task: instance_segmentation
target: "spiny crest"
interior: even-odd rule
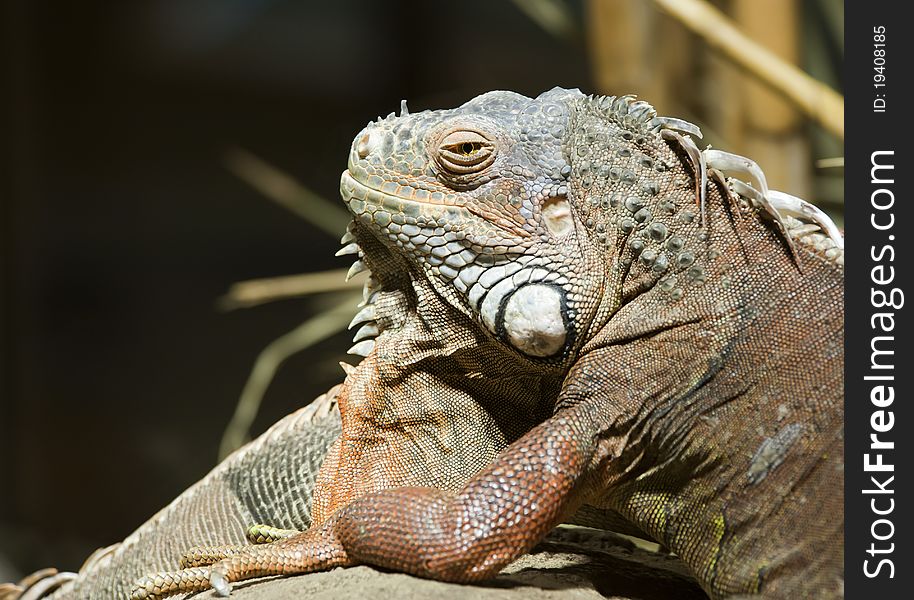
[[[795,241],[823,255],[828,259],[842,266],[844,265],[844,237],[830,217],[813,205],[797,197],[775,190],[767,190],[767,195],[763,195],[760,191],[742,181],[730,177],[726,179],[728,191],[741,201],[747,202],[774,221],[786,239],[792,251],[796,252]]]
[[[589,112],[608,119],[627,131],[636,134],[659,133],[662,139],[675,142],[682,148],[693,162],[696,179],[695,190],[696,198],[703,225],[705,221],[705,202],[707,187],[707,169],[703,154],[693,140],[692,135],[700,140],[703,136],[699,127],[685,120],[673,117],[657,116],[655,109],[648,103],[637,99],[633,94],[621,96],[587,96],[583,101]]]
[[[690,135],[701,137],[700,129],[690,123],[675,118],[655,117],[653,121],[659,129],[661,137],[667,141],[678,145],[692,163],[696,188],[696,195],[703,223],[705,218],[705,202],[709,178],[723,182],[732,200],[745,200],[758,210],[760,215],[768,217],[781,232],[792,255],[796,256],[797,249],[794,242],[798,241],[823,254],[828,259],[843,265],[843,236],[834,223],[826,214],[811,204],[799,198],[768,188],[766,177],[758,164],[748,158],[708,147],[704,150],[700,150]],[[738,179],[724,176],[727,172],[741,174],[756,182],[758,189]]]
[[[700,139],[703,137],[700,128],[690,122],[674,117],[658,116],[653,106],[645,101],[637,99],[635,95],[629,94],[622,96],[598,96],[590,95],[585,98],[584,103],[591,110],[605,117],[625,128],[633,132],[656,132],[664,129],[671,130],[694,136]]]
[[[732,198],[741,199],[749,203],[774,222],[783,235],[792,253],[796,254],[795,240],[824,254],[826,258],[842,265],[844,260],[844,239],[840,231],[830,217],[813,205],[797,197],[768,188],[766,177],[757,163],[742,156],[708,148],[701,154],[707,166],[718,172],[733,172],[748,176],[755,181],[758,188],[733,177],[722,177]]]
[[[645,133],[655,130],[653,121],[656,116],[656,112],[652,105],[642,100],[637,100],[635,95],[630,94],[622,96],[599,96],[589,95],[584,98],[583,103],[585,110],[609,119],[623,128],[633,132],[641,132]]]
[[[357,326],[361,326],[356,332],[353,339],[354,345],[347,353],[365,358],[373,349],[375,344],[375,337],[380,334],[381,328],[376,321],[376,309],[374,303],[381,286],[374,277],[369,276],[363,287],[363,300],[359,305],[360,309],[348,326],[350,330]],[[354,255],[358,257],[350,268],[346,278],[347,281],[357,274],[369,270],[361,259],[364,253],[358,244],[354,232],[354,223],[350,222],[344,235],[341,240],[343,248],[337,252],[335,256]]]

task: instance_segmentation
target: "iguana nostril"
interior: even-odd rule
[[[360,159],[364,159],[370,154],[371,148],[370,141],[371,143],[371,138],[370,133],[366,132],[359,138],[356,148],[358,155]]]

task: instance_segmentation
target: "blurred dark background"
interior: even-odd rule
[[[452,107],[490,89],[508,89],[534,96],[556,85],[603,93],[639,92],[662,111],[701,123],[716,145],[748,154],[761,139],[777,150],[763,167],[774,173],[775,187],[804,194],[840,218],[843,172],[817,160],[841,157],[841,142],[786,106],[751,108],[765,93],[647,0],[422,2],[243,0],[80,2],[13,0],[1,5],[2,93],[0,220],[0,581],[46,565],[75,569],[93,549],[119,540],[215,465],[221,439],[256,358],[264,347],[325,308],[320,296],[294,298],[228,311],[218,301],[236,281],[343,268],[350,262],[333,256],[338,242],[323,229],[272,201],[264,188],[247,181],[231,158],[247,151],[269,166],[265,176],[294,178],[320,197],[335,203],[351,137],[371,118],[396,110],[404,97],[412,110]],[[780,1],[765,4],[773,23],[748,32],[838,91],[844,27],[840,1]],[[272,379],[251,431],[256,434],[342,379],[338,362],[350,344],[348,335],[339,333],[292,356]],[[727,14],[752,29],[751,0],[714,3]],[[786,114],[771,131],[757,112]]]

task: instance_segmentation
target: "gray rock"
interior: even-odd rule
[[[235,584],[231,600],[287,600],[305,598],[312,600],[386,599],[487,600],[531,599],[536,600],[595,600],[607,598],[627,600],[707,600],[707,596],[689,574],[684,564],[673,555],[647,550],[626,538],[607,532],[575,527],[560,527],[547,540],[510,565],[494,581],[472,585],[439,582],[362,566],[294,577],[265,579]],[[194,596],[194,600],[215,600],[213,591]]]

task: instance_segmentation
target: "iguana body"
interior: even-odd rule
[[[356,350],[368,354],[338,391],[342,429],[317,477],[311,530],[213,562],[220,554],[199,560],[202,566],[141,581],[135,598],[213,587],[227,594],[228,582],[269,574],[290,574],[367,563],[443,580],[476,581],[491,577],[585,505],[619,513],[683,559],[712,598],[757,593],[770,598],[842,596],[843,536],[843,242],[830,223],[803,201],[768,190],[753,163],[724,153],[699,150],[689,136],[696,128],[679,120],[657,119],[649,105],[626,98],[585,97],[575,90],[554,89],[533,100],[506,91],[486,94],[457,109],[387,117],[357,135],[340,188],[355,221],[345,240],[373,275]],[[756,188],[726,179],[715,167],[757,175]],[[815,223],[786,218],[789,211]]]
[[[326,410],[324,415],[314,409],[328,409],[335,401],[336,387],[309,406],[282,419],[258,439],[235,453],[139,528],[121,543],[93,556],[75,579],[66,583],[50,596],[58,600],[107,600],[127,598],[137,579],[148,572],[170,568],[190,546],[201,542],[215,544],[243,543],[249,524],[267,521],[281,527],[305,529],[311,525],[311,497],[317,472],[330,445],[340,432],[338,414]],[[141,494],[143,486],[154,484],[137,481],[136,491]],[[38,582],[35,586],[48,585],[52,578]],[[5,600],[19,596],[14,592],[9,596],[0,595]]]

